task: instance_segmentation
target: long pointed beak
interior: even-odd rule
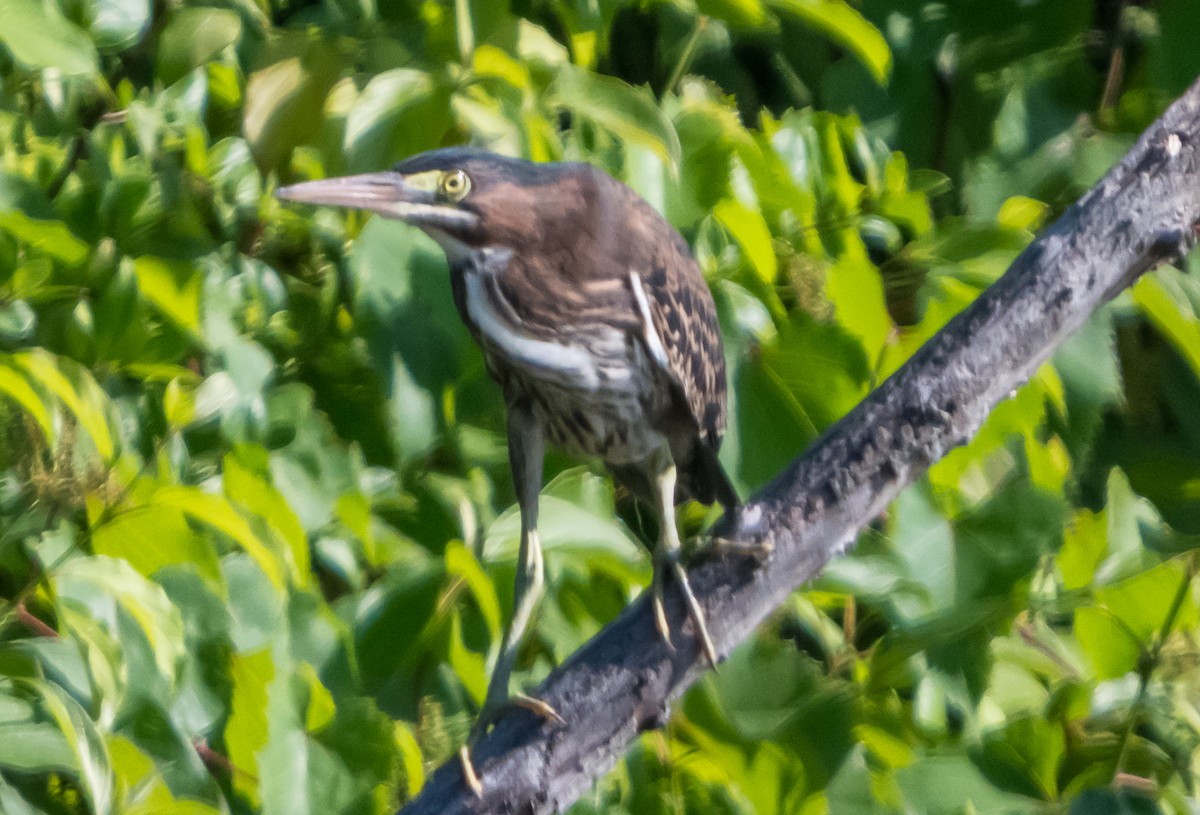
[[[438,229],[454,233],[470,230],[477,226],[478,218],[474,214],[438,201],[432,190],[409,183],[403,175],[392,171],[387,171],[300,183],[276,190],[277,198],[291,202],[315,205],[336,206],[372,211],[384,217],[404,221],[417,226]]]
[[[306,182],[281,188],[276,193],[277,197],[292,202],[317,205],[337,206],[370,210],[394,217],[393,211],[400,205],[433,203],[433,195],[429,192],[417,189],[405,184],[404,177],[397,173],[388,171]]]

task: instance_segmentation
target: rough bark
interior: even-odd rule
[[[763,560],[729,555],[708,561],[691,570],[692,585],[708,616],[713,641],[722,656],[744,639],[789,593],[811,578],[906,486],[951,449],[969,439],[995,405],[1023,383],[1090,314],[1153,266],[1180,257],[1193,244],[1200,215],[1200,85],[1198,81],[1150,127],[1124,159],[1017,258],[1006,274],[928,342],[905,365],[864,400],[718,530],[722,536],[752,546],[770,544],[771,554]],[[548,723],[519,708],[507,714],[472,750],[483,792],[479,798],[467,787],[457,760],[440,768],[402,815],[461,813],[551,813],[567,807],[609,769],[641,731],[664,724],[669,706],[705,668],[676,597],[669,605],[678,648],[672,653],[658,636],[644,595],[546,679],[534,693],[559,711],[566,724]]]

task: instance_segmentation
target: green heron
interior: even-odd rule
[[[543,560],[536,528],[545,439],[569,452],[600,458],[620,484],[655,510],[660,521],[653,582],[656,627],[669,644],[670,633],[662,600],[663,568],[673,571],[707,660],[717,659],[705,622],[679,559],[680,543],[674,515],[676,500],[688,497],[734,509],[739,500],[716,456],[726,421],[726,369],[713,300],[684,238],[630,188],[590,165],[573,163],[538,164],[474,149],[447,148],[416,155],[389,171],[296,184],[277,192],[286,201],[364,209],[419,227],[446,252],[457,309],[484,354],[489,372],[500,384],[506,401],[509,456],[522,525],[512,616],[475,731],[485,727],[507,700],[509,678],[520,642],[543,587]]]

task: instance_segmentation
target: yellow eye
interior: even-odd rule
[[[440,183],[440,192],[445,198],[456,202],[462,199],[468,192],[470,188],[470,178],[461,170],[453,170],[443,176]]]

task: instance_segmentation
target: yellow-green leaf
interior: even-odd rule
[[[446,573],[460,578],[466,583],[481,613],[493,639],[498,639],[501,633],[501,616],[499,604],[493,583],[474,556],[461,541],[450,541],[445,550]]]
[[[622,139],[646,145],[658,153],[674,172],[678,169],[681,153],[679,138],[672,123],[646,88],[635,88],[616,78],[597,74],[568,64],[561,66],[547,97],[551,104],[568,109],[591,121]]]
[[[890,75],[892,61],[890,49],[885,36],[857,10],[843,0],[768,0],[769,5],[778,10],[798,17],[811,27],[821,32],[855,55],[868,69],[880,86],[886,83]]]
[[[81,264],[87,259],[89,252],[88,245],[72,234],[65,224],[59,221],[42,220],[31,218],[19,210],[0,213],[0,228],[6,231],[18,240],[39,252],[64,264],[73,267]],[[1,5],[6,0],[0,0]]]
[[[94,553],[123,559],[144,576],[151,577],[161,568],[174,565],[194,568],[203,577],[218,587],[223,584],[217,556],[212,544],[189,526],[183,513],[178,508],[156,503],[121,510],[91,531]]]
[[[55,357],[45,350],[35,349],[16,354],[11,357],[26,373],[29,377],[47,389],[75,416],[79,423],[88,434],[102,459],[110,461],[114,453],[114,445],[107,419],[108,400],[104,392],[84,369],[78,367],[77,372],[81,394],[61,370]]]
[[[225,491],[228,498],[248,511],[264,519],[270,528],[285,544],[291,575],[299,587],[307,585],[310,572],[309,548],[306,534],[296,514],[286,500],[273,485],[267,482],[259,473],[267,468],[266,453],[259,448],[243,447],[225,457],[223,478]],[[262,457],[261,468],[258,473],[246,462],[257,454]]]
[[[1157,274],[1144,276],[1132,289],[1133,297],[1159,331],[1163,333],[1187,362],[1196,376],[1200,376],[1200,322],[1173,278],[1179,272],[1165,267]]]
[[[193,264],[183,261],[144,256],[133,261],[133,267],[140,293],[164,315],[180,327],[190,332],[198,331],[200,316],[200,297],[202,285],[202,276]]]
[[[777,273],[777,261],[769,228],[761,213],[757,210],[749,208],[734,199],[724,199],[713,208],[713,215],[726,228],[741,247],[760,280],[768,286],[774,285]]]
[[[266,746],[269,737],[268,718],[268,689],[275,677],[275,666],[268,648],[251,654],[233,654],[231,674],[233,685],[230,707],[231,712],[224,731],[224,740],[230,761],[237,770],[230,775],[233,786],[257,810],[261,800],[258,782],[258,754]]]
[[[247,520],[223,497],[202,492],[194,487],[180,486],[163,487],[154,494],[153,502],[177,508],[190,517],[214,528],[231,538],[249,554],[276,587],[283,587],[285,583],[285,571],[281,560],[271,547],[255,534]]]
[[[57,3],[49,3],[38,0],[0,0],[0,41],[6,45],[17,62],[35,68],[53,68],[67,75],[85,75],[94,73],[97,65],[95,47],[86,33],[68,20],[61,12]]]
[[[50,411],[22,373],[9,366],[0,363],[0,394],[6,395],[18,404],[35,421],[48,443],[52,443],[55,437]]]

